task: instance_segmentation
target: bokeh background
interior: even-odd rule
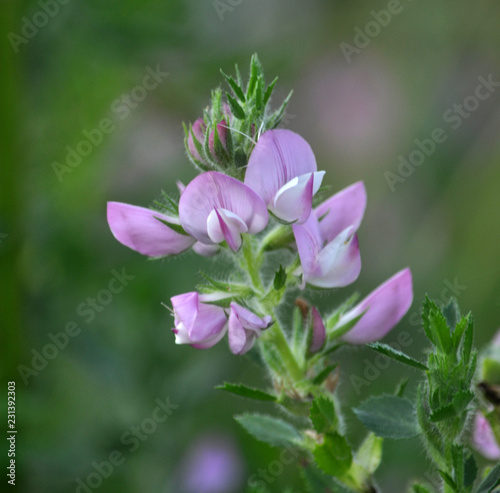
[[[248,477],[276,461],[279,452],[248,437],[231,418],[244,409],[271,410],[212,390],[224,380],[266,385],[262,370],[249,359],[232,356],[224,342],[205,352],[174,344],[171,314],[162,306],[175,294],[192,290],[202,268],[217,274],[224,267],[190,253],[163,261],[149,261],[115,241],[107,227],[105,212],[108,199],[148,206],[164,191],[176,193],[175,180],[189,181],[196,175],[184,154],[182,122],[195,121],[207,103],[211,89],[221,83],[219,68],[231,73],[236,62],[246,76],[251,53],[258,52],[269,80],[280,75],[275,104],[291,89],[295,91],[283,125],[303,135],[314,148],[320,169],[327,170],[326,181],[335,191],[360,179],[365,182],[370,202],[359,235],[364,265],[361,276],[351,288],[314,298],[324,311],[357,289],[363,296],[402,267],[412,267],[416,299],[410,313],[385,340],[394,343],[402,331],[410,335],[405,351],[420,356],[425,344],[417,319],[424,293],[445,301],[455,291],[463,311],[474,311],[478,346],[485,345],[500,325],[500,88],[492,85],[485,100],[473,102],[480,77],[500,82],[500,5],[499,1],[401,0],[399,12],[360,48],[345,57],[346,43],[356,47],[354,39],[374,17],[372,12],[387,9],[389,1],[315,0],[196,0],[2,1],[0,109],[1,137],[0,293],[2,336],[2,395],[9,379],[17,382],[17,489],[32,493],[79,492],[77,479],[86,480],[117,449],[125,459],[93,492],[236,493],[244,491]],[[361,349],[342,352],[340,393],[356,444],[364,432],[349,409],[369,394],[393,388],[405,374],[415,382],[418,375],[395,364],[373,371],[374,353]],[[433,477],[417,439],[386,444],[384,465],[376,477],[386,493],[401,493],[413,476]],[[135,452],[123,442],[122,435],[151,418],[157,399],[179,405],[166,420],[139,441]],[[31,369],[34,356],[72,321],[81,330],[39,371],[20,375],[19,364]],[[440,127],[448,137],[408,175],[395,182],[399,162]],[[114,126],[75,167],[56,174],[57,163],[65,165],[69,147],[74,148],[107,117]],[[140,102],[131,98],[127,111],[116,106],[141,83],[149,68],[159,68],[169,74]],[[132,277],[122,291],[85,314],[80,306],[109,286],[114,270]],[[286,485],[301,493],[295,462],[269,480],[270,491],[282,491]],[[353,374],[369,383],[360,388],[353,385]],[[455,109],[467,99],[471,111]],[[42,14],[48,8],[52,12],[46,24]],[[6,466],[6,453],[0,453],[2,467]]]

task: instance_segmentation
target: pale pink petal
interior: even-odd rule
[[[263,230],[268,223],[268,214],[266,206],[260,197],[251,189],[236,179],[217,172],[207,172],[198,176],[187,185],[181,196],[179,204],[179,216],[182,225],[187,232],[203,243],[212,245],[214,241],[209,237],[207,221],[210,215],[215,209],[229,211],[239,218],[246,225],[248,233],[255,234]]]
[[[107,220],[113,234],[118,241],[128,247],[144,255],[152,257],[159,257],[177,254],[191,247],[195,241],[193,237],[176,232],[164,223],[176,224],[176,220],[158,212],[145,208],[117,202],[107,202]]]
[[[271,203],[279,189],[296,177],[317,171],[316,161],[312,150],[308,143],[299,135],[289,130],[278,129],[267,131],[261,136],[251,154],[245,176],[245,184],[257,192],[264,200],[267,205]]]
[[[320,230],[323,238],[328,242],[333,240],[342,231],[348,227],[353,227],[356,232],[364,215],[367,200],[365,187],[363,182],[358,182],[340,191],[318,206],[315,210],[316,217],[320,220]]]
[[[303,287],[311,275],[316,271],[318,263],[318,257],[323,243],[320,234],[318,220],[314,214],[311,214],[304,224],[298,225],[294,224],[292,227],[295,238],[303,272]]]
[[[213,256],[219,252],[220,248],[218,245],[212,245],[214,244],[208,245],[197,241],[193,246],[193,250],[198,254],[202,256],[209,257]]]
[[[207,234],[214,243],[219,243],[225,240],[229,246],[233,251],[237,251],[240,247],[242,242],[241,233],[246,233],[248,229],[244,221],[238,216],[230,211],[215,208],[209,215],[207,222]]]
[[[363,344],[381,339],[401,320],[411,306],[413,299],[412,277],[410,269],[406,268],[396,274],[380,286],[340,319],[335,328],[342,326],[364,313],[361,318],[347,334],[342,337],[343,340],[352,344]]]

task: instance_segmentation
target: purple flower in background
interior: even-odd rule
[[[228,333],[229,341],[229,345],[232,352],[240,355],[244,354],[251,349],[256,339],[261,335],[261,331],[268,328],[272,321],[272,317],[268,315],[261,319],[251,311],[241,306],[234,302],[230,304],[229,325]]]
[[[349,332],[341,338],[345,341],[352,344],[364,344],[378,340],[384,337],[402,318],[406,314],[412,303],[413,299],[412,277],[410,269],[406,268],[396,274],[372,292],[350,311],[344,314],[333,329],[339,328],[361,315],[360,319]]]
[[[194,238],[171,229],[167,224],[180,225],[177,220],[158,212],[145,208],[117,202],[107,202],[107,220],[112,233],[120,243],[144,255],[152,257],[159,257],[177,254],[191,247],[195,242]]]
[[[284,221],[302,223],[306,221],[311,212],[313,195],[319,190],[325,171],[318,172],[315,158],[312,150],[307,142],[299,135],[289,130],[278,129],[265,132],[258,141],[250,156],[244,182],[262,197],[268,208],[275,216]]]
[[[497,442],[490,424],[481,412],[477,412],[474,420],[472,440],[474,447],[479,452],[486,458],[493,461],[500,459],[500,446]]]
[[[243,478],[243,466],[240,452],[232,441],[223,436],[207,435],[194,442],[183,461],[181,469],[181,493],[232,493],[236,491],[241,491],[241,485]]]
[[[265,203],[253,190],[234,178],[217,172],[207,172],[198,176],[187,185],[181,196],[179,204],[179,215],[180,221],[185,230],[195,238],[206,245],[218,244],[225,240],[230,248],[236,252],[240,247],[242,242],[241,233],[247,233],[256,234],[266,227],[268,220],[268,213]]]
[[[200,349],[210,348],[222,339],[227,330],[227,318],[224,309],[218,306],[205,303],[203,301],[211,301],[210,295],[200,295],[196,292],[190,292],[184,294],[178,295],[171,298],[175,318],[173,331],[175,335],[175,340],[176,344],[189,344],[194,347]]]

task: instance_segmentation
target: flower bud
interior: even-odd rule
[[[205,139],[205,126],[204,122],[202,118],[198,118],[193,124],[189,132],[187,140],[188,144],[188,149],[191,155],[195,160],[199,161],[204,164],[207,164],[204,158],[200,154],[197,147],[203,147]]]

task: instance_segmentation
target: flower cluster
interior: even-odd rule
[[[179,183],[180,199],[167,197],[162,211],[115,202],[108,202],[107,217],[112,233],[119,242],[144,255],[155,258],[179,254],[189,249],[203,256],[219,255],[237,265],[241,283],[213,280],[198,291],[172,297],[175,342],[203,349],[212,347],[228,333],[229,347],[234,354],[245,354],[266,329],[279,325],[275,312],[287,291],[308,286],[326,289],[348,286],[357,279],[361,270],[361,258],[357,234],[366,208],[366,191],[363,182],[357,182],[318,204],[316,198],[326,172],[318,169],[314,153],[305,139],[293,131],[277,128],[287,100],[275,114],[267,109],[274,82],[265,88],[260,65],[253,59],[250,79],[245,90],[238,75],[237,80],[223,74],[233,91],[223,103],[220,89],[213,93],[211,109],[186,129],[185,143],[188,157],[201,173],[185,186]],[[323,317],[315,306],[304,311],[306,329],[311,331],[309,354],[326,350],[334,341],[361,345],[380,339],[398,323],[410,307],[413,297],[411,271],[404,268],[355,306],[349,303]],[[284,254],[273,279],[262,270],[266,253],[282,249]],[[300,360],[302,355],[294,354],[295,359]]]

